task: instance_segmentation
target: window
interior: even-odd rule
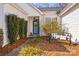
[[[45,23],[46,21],[46,23],[51,22],[51,18],[50,17],[46,17]]]

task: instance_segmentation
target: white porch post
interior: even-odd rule
[[[4,10],[4,4],[2,4],[1,13],[2,18],[1,16],[2,23],[3,35],[3,43],[2,47],[9,43],[9,41],[7,35],[7,28],[5,15]]]

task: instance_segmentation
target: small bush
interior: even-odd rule
[[[18,56],[42,56],[47,55],[42,51],[44,50],[42,50],[38,47],[34,45],[29,45],[29,46],[22,48],[19,53]]]

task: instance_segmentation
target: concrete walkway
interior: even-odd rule
[[[25,43],[18,47],[14,49],[9,53],[4,56],[17,56],[18,53],[22,47],[26,46],[28,39]]]

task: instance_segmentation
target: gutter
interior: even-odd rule
[[[75,3],[72,4],[67,6],[60,12],[59,16],[61,16],[71,9],[73,7],[77,4]]]

